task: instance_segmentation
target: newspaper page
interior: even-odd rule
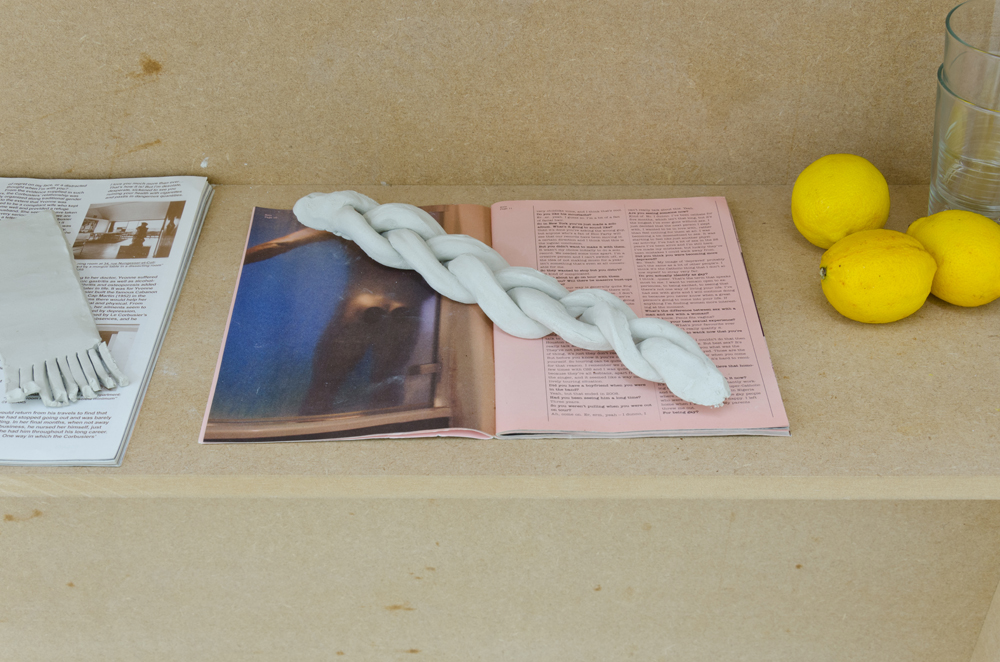
[[[100,392],[95,400],[81,399],[62,408],[47,408],[36,395],[23,403],[0,402],[0,464],[116,465],[120,463],[211,197],[211,188],[204,177],[155,178],[87,180],[0,179],[0,222],[45,210],[53,211],[72,251],[83,288],[102,339],[106,342],[117,365],[129,379],[130,385]],[[0,394],[5,391],[0,370]]]
[[[721,408],[707,408],[681,401],[663,385],[647,382],[629,372],[612,352],[594,352],[573,347],[554,335],[538,341],[514,338],[497,329],[494,334],[496,365],[496,411],[498,435],[562,433],[583,436],[667,436],[744,434],[788,435],[788,423],[754,302],[733,222],[724,197],[665,200],[586,201],[524,201],[496,203],[492,208],[493,247],[513,265],[531,267],[556,278],[568,289],[599,288],[617,295],[641,317],[656,317],[673,323],[691,335],[727,378],[733,394]]]

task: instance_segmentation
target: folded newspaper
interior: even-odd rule
[[[5,361],[0,392],[7,394],[0,406],[0,464],[51,465],[120,465],[213,192],[204,177],[163,177],[107,180],[0,179],[0,234],[8,251],[19,240],[18,256],[5,262],[3,295],[0,299],[0,360]]]

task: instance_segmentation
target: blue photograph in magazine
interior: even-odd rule
[[[433,406],[436,378],[439,298],[415,272],[386,268],[374,262],[351,242],[301,225],[290,211],[256,209],[254,215],[213,398],[209,419],[235,421],[307,421],[338,416],[418,409]]]

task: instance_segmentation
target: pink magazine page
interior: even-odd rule
[[[721,408],[702,407],[681,401],[663,385],[644,381],[624,368],[614,353],[577,349],[554,335],[540,340],[519,339],[494,330],[497,434],[556,433],[620,436],[702,434],[788,434],[788,425],[728,206],[722,196],[668,200],[578,201],[525,201],[496,203],[492,209],[492,246],[513,265],[531,267],[556,278],[570,290],[598,287],[621,297],[640,317],[657,317],[677,325],[692,336],[728,379],[733,394]]]

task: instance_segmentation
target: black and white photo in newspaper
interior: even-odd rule
[[[98,392],[96,399],[81,399],[62,408],[46,407],[38,397],[30,397],[26,403],[0,402],[0,464],[61,464],[65,465],[120,464],[131,431],[211,196],[211,189],[204,177],[164,177],[130,179],[82,180],[0,179],[0,222],[44,210],[53,211],[71,249],[84,292],[103,341],[131,384]],[[0,394],[5,393],[0,370]]]

